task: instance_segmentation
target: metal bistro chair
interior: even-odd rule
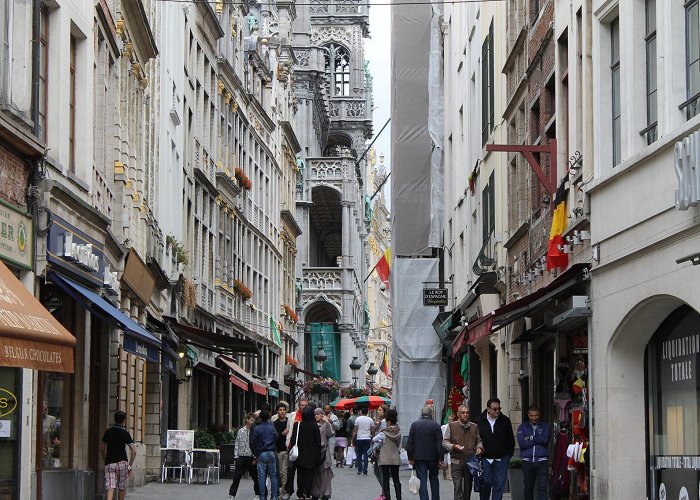
[[[182,483],[183,475],[183,470],[185,473],[185,478],[187,478],[188,467],[186,451],[173,449],[161,450],[161,482],[163,483],[167,478],[168,470],[173,470],[172,479],[175,480],[175,471],[179,470],[179,482]]]
[[[231,471],[235,462],[235,444],[221,444],[219,450],[220,448],[220,466],[223,470],[222,469],[222,473],[226,478],[226,473]]]
[[[193,477],[197,471],[201,471],[204,473],[206,485],[207,483],[208,485],[210,473],[214,472],[215,467],[213,454],[203,450],[193,450],[191,456],[191,462],[189,470],[189,482],[191,485]]]

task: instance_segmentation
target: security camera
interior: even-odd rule
[[[381,291],[385,291],[387,287],[385,282],[382,282],[379,287]]]

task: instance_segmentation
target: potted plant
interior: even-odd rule
[[[524,500],[524,487],[522,466],[523,462],[521,457],[517,455],[513,455],[510,460],[509,467],[509,483],[512,500]]]

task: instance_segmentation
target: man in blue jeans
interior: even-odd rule
[[[253,429],[250,440],[250,448],[257,461],[258,476],[260,497],[261,500],[267,500],[266,482],[269,475],[271,485],[270,500],[277,500],[278,494],[277,459],[276,447],[277,433],[274,427],[269,421],[270,413],[267,409],[262,409],[259,416],[261,422]]]
[[[521,424],[517,432],[517,438],[520,449],[520,455],[523,461],[524,496],[525,500],[535,500],[534,490],[536,486],[537,500],[547,500],[548,454],[548,445],[551,434],[549,423],[540,422],[540,411],[538,407],[533,405],[528,408],[528,421]]]
[[[508,473],[510,457],[514,454],[515,442],[511,420],[501,413],[501,406],[499,398],[491,398],[487,404],[487,408],[477,420],[478,429],[483,445],[482,461],[483,475],[483,483],[480,490],[480,500],[502,500]]]
[[[419,496],[420,500],[429,500],[428,489],[429,480],[432,500],[439,500],[439,467],[443,465],[442,460],[444,453],[442,445],[443,436],[441,426],[433,420],[432,406],[424,406],[421,411],[421,418],[412,423],[406,447],[409,463],[413,465],[420,483]]]
[[[351,439],[351,446],[355,445],[355,449],[357,464],[357,475],[363,474],[367,476],[368,470],[368,452],[371,445],[371,441],[374,430],[374,422],[371,418],[367,416],[368,410],[367,406],[360,408],[360,415],[355,421]]]

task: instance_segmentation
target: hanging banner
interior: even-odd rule
[[[339,363],[340,359],[339,344],[333,324],[317,323],[310,323],[310,359],[312,359],[320,346],[325,352],[327,357],[326,361],[322,363],[322,372],[320,376],[331,378],[335,380],[340,380],[340,368]],[[318,374],[317,363],[314,359],[313,364],[313,372]]]

